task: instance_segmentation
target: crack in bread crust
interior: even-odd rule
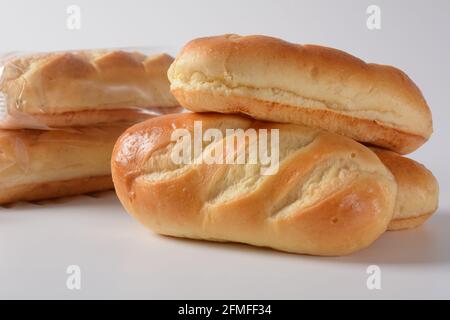
[[[364,114],[373,114],[370,120],[382,122],[385,125],[391,127],[398,127],[399,123],[382,119],[381,116],[384,114],[389,114],[393,117],[399,117],[402,115],[396,110],[380,110],[374,107],[370,108],[364,108],[360,107],[356,109],[348,107],[336,101],[327,101],[322,99],[307,97],[299,94],[295,92],[275,87],[258,87],[240,84],[231,85],[218,79],[207,79],[205,75],[199,72],[195,72],[195,76],[199,74],[202,80],[194,79],[198,77],[192,77],[188,82],[184,82],[177,79],[172,80],[171,87],[173,90],[180,89],[188,91],[207,90],[213,90],[224,96],[232,95],[241,96],[250,96],[258,100],[300,107],[310,109],[327,110],[346,115],[355,118],[364,119]],[[405,126],[404,131],[409,131]],[[288,104],[287,100],[293,102]]]
[[[220,93],[208,90],[185,91],[184,89],[174,89],[173,92],[182,105],[194,112],[208,112],[213,111],[223,113],[240,113],[245,114],[260,120],[306,125],[312,127],[316,127],[352,138],[358,141],[383,147],[397,152],[401,154],[406,154],[413,151],[423,144],[426,140],[424,137],[405,132],[395,128],[389,127],[375,121],[364,119],[359,119],[327,110],[319,110],[300,107],[259,100],[251,98],[231,95],[225,96]]]

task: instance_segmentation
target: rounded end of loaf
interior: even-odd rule
[[[431,213],[409,218],[395,219],[394,219],[389,223],[388,227],[388,231],[398,231],[402,230],[413,229],[418,227],[425,223],[432,215],[435,212],[431,212]]]
[[[439,199],[439,185],[437,180],[431,172],[423,165],[411,159],[399,155],[390,151],[374,148],[373,150],[394,176],[398,185],[398,191],[396,208],[393,220],[390,223],[388,229],[393,230],[410,229],[421,225],[437,210]]]

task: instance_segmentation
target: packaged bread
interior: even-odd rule
[[[18,201],[32,201],[113,189],[110,166],[110,160],[113,147],[118,137],[129,127],[129,123],[118,123],[113,125],[72,128],[65,130],[36,130],[32,129],[10,130],[0,129],[0,204],[10,203]]]
[[[98,125],[124,121],[137,122],[152,116],[179,111],[179,105],[170,92],[167,71],[174,58],[164,53],[147,55],[138,51],[126,50],[86,50],[84,51],[74,51],[30,54],[16,54],[4,55],[0,60],[0,127],[11,129],[26,128],[43,129]]]

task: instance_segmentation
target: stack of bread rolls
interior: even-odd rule
[[[332,256],[349,254],[368,246],[387,230],[407,229],[421,225],[438,207],[438,184],[432,173],[419,163],[402,156],[415,150],[428,140],[432,132],[431,112],[419,89],[407,75],[394,67],[367,63],[349,54],[335,49],[311,45],[297,45],[267,36],[251,36],[225,35],[192,40],[182,49],[168,71],[172,92],[181,105],[194,113],[164,116],[148,120],[130,128],[120,137],[113,152],[112,171],[116,191],[124,207],[142,223],[160,234],[206,240],[239,242],[296,253]],[[279,169],[274,175],[261,175],[260,164],[214,164],[194,161],[188,164],[174,164],[171,157],[176,145],[172,138],[173,131],[179,128],[194,134],[195,123],[200,121],[204,128],[217,128],[225,137],[227,129],[279,129]]]
[[[179,105],[170,92],[167,70],[173,60],[170,56],[163,54],[148,56],[141,53],[111,50],[95,50],[93,51],[62,52],[11,57],[0,64],[0,204],[24,200],[37,200],[104,190],[113,188],[110,169],[110,159],[114,143],[122,132],[132,124],[156,115],[179,111]]]

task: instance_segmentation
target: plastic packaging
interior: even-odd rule
[[[24,200],[31,201],[85,193],[109,189],[113,188],[110,173],[110,160],[113,147],[117,138],[128,126],[125,122],[112,125],[71,128],[67,130],[0,130],[0,190],[0,204]]]
[[[177,102],[170,92],[167,71],[174,58],[162,52],[170,51],[163,48],[124,48],[42,53],[11,53],[0,55],[0,128],[15,129],[29,128],[36,129],[47,129],[106,124],[124,121],[137,122],[151,116],[182,111]]]

